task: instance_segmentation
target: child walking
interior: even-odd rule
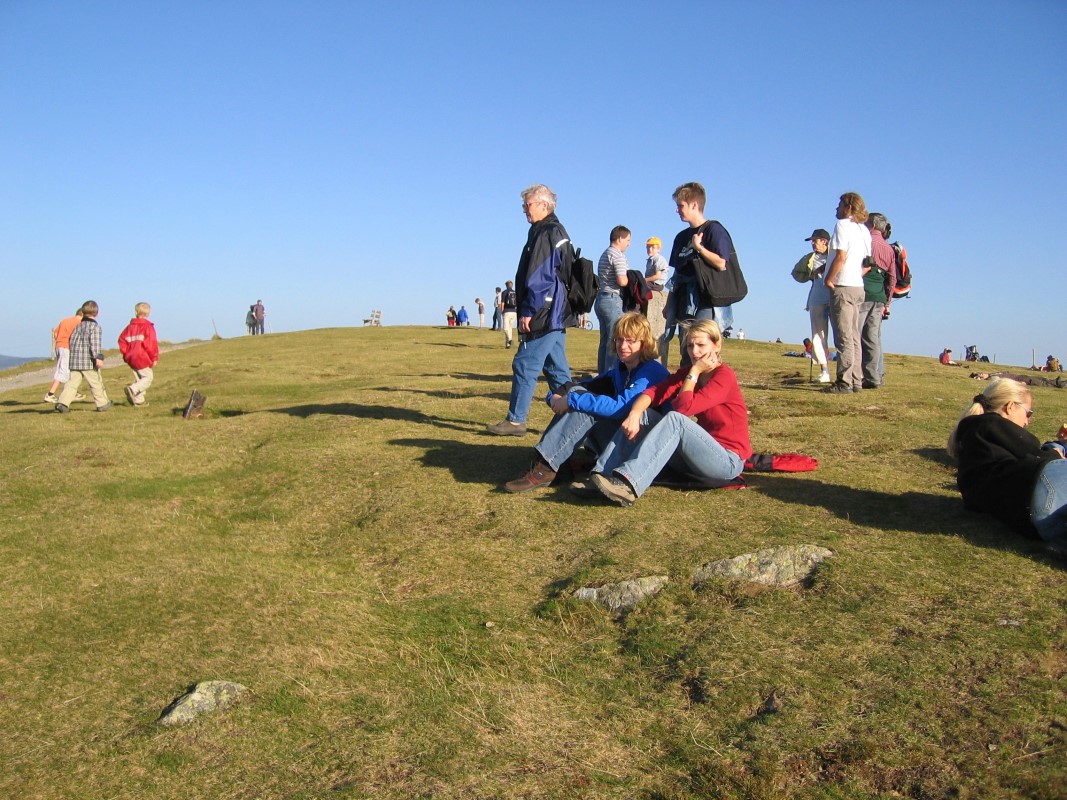
[[[99,310],[98,304],[91,299],[82,304],[82,320],[71,333],[69,343],[69,357],[70,377],[59,397],[54,409],[60,413],[68,413],[70,404],[74,400],[83,378],[88,383],[97,412],[102,412],[112,407],[112,402],[108,399],[100,372],[104,362],[101,329],[96,320]]]
[[[148,320],[151,310],[149,303],[140,302],[135,307],[135,316],[121,333],[117,342],[125,363],[135,372],[136,380],[125,388],[126,396],[132,405],[139,406],[147,404],[145,394],[153,380],[153,367],[157,364],[159,354],[157,338],[153,323]]]
[[[82,320],[83,312],[80,307],[73,316],[63,319],[53,331],[53,335],[56,365],[51,386],[44,398],[44,402],[54,404],[58,402],[56,392],[62,384],[66,383],[70,380],[69,357],[69,341],[72,332]],[[72,399],[77,400],[84,399],[83,395],[78,394]]]

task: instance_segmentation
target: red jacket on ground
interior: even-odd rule
[[[136,370],[153,367],[158,360],[158,344],[154,325],[147,318],[133,318],[120,335],[118,341],[118,345],[124,360],[130,367]]]

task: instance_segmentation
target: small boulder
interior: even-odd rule
[[[694,582],[698,584],[713,578],[720,578],[742,580],[775,587],[789,587],[804,581],[812,574],[819,563],[833,555],[829,549],[812,545],[795,545],[771,548],[705,564],[694,571]]]
[[[167,726],[182,725],[193,721],[202,714],[223,710],[231,705],[242,694],[249,690],[244,685],[225,681],[204,681],[193,686],[184,694],[173,701],[161,714],[156,723]]]
[[[579,600],[597,602],[616,613],[630,610],[644,599],[658,593],[668,581],[668,576],[649,576],[598,587],[584,587],[574,591],[574,597]]]

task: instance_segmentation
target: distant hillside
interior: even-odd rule
[[[39,357],[25,358],[0,355],[0,369],[6,369],[30,362],[35,361],[43,360],[43,357]]]

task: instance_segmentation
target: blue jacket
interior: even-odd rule
[[[565,265],[569,266],[574,258],[574,251],[567,232],[553,212],[539,222],[531,224],[526,245],[523,250],[517,270],[515,284],[518,300],[518,317],[531,317],[530,329],[532,338],[557,330],[564,330],[571,322],[565,287],[560,277],[560,268]]]
[[[571,410],[582,411],[597,417],[615,419],[621,422],[628,412],[632,401],[646,389],[666,379],[671,373],[658,361],[650,360],[641,364],[628,375],[622,362],[618,362],[612,369],[593,379],[571,387],[567,394],[568,405]],[[547,403],[553,392],[549,392],[545,399]],[[609,382],[613,393],[607,394]]]

